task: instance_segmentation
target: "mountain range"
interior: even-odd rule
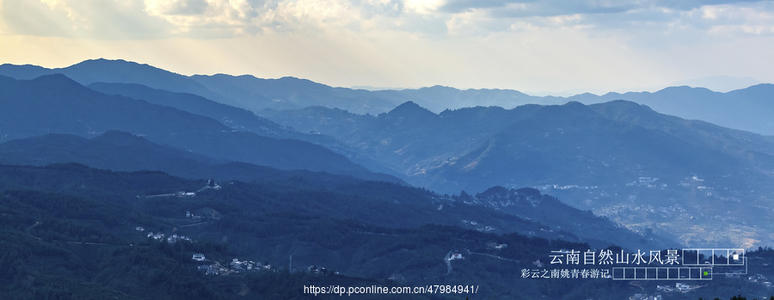
[[[0,231],[4,285],[0,286],[0,294],[14,298],[57,298],[184,299],[201,298],[238,299],[270,295],[285,298],[305,298],[297,286],[311,283],[322,284],[399,286],[409,284],[450,284],[480,280],[477,294],[499,299],[556,297],[620,299],[632,294],[663,292],[654,281],[632,286],[626,282],[606,280],[548,280],[540,284],[522,276],[518,268],[544,266],[551,260],[547,254],[558,249],[587,249],[591,245],[566,241],[438,224],[466,215],[486,216],[489,223],[503,221],[504,230],[525,229],[530,223],[455,200],[443,199],[448,208],[437,210],[438,198],[417,189],[396,185],[353,180],[332,190],[298,182],[294,179],[252,183],[187,180],[156,172],[118,172],[92,169],[82,165],[60,164],[42,167],[0,165]],[[496,203],[522,203],[523,207],[549,205],[552,200],[535,191],[495,188],[479,195],[459,197]],[[667,295],[673,298],[736,294],[740,285],[748,292],[766,293],[766,284],[743,277],[716,280],[722,283],[696,290]],[[774,276],[768,266],[774,259],[772,250],[747,251],[750,275]],[[235,260],[259,262],[262,269],[205,275],[198,267],[216,264],[227,266]],[[202,253],[207,256],[204,262],[192,261],[192,253]],[[179,196],[172,191],[195,191],[192,195]],[[395,202],[396,195],[413,201]],[[447,259],[451,253],[459,255],[457,259]],[[157,234],[165,234],[161,239],[152,238]]]
[[[248,110],[216,102],[195,94],[171,92],[152,88],[138,84],[111,83],[100,82],[90,84],[87,88],[107,94],[123,96],[177,109],[194,114],[204,116],[218,121],[222,124],[234,130],[251,132],[261,136],[289,140],[298,140],[320,145],[343,155],[351,161],[376,172],[389,173],[389,169],[377,162],[366,158],[347,146],[328,136],[317,134],[302,133],[288,127],[283,126],[261,117]]]
[[[150,141],[224,162],[233,161],[282,169],[305,169],[378,180],[399,181],[388,173],[412,184],[445,193],[481,192],[493,186],[512,188],[532,187],[559,197],[567,204],[601,214],[640,233],[670,234],[684,243],[736,244],[751,245],[774,240],[757,221],[771,214],[769,192],[774,161],[773,138],[662,114],[665,109],[681,117],[707,111],[701,118],[729,124],[712,116],[721,112],[729,120],[761,125],[756,129],[745,125],[733,126],[766,132],[769,86],[761,85],[721,94],[704,89],[674,87],[653,93],[583,94],[570,97],[536,97],[510,90],[459,90],[438,86],[413,90],[370,91],[336,88],[297,78],[265,79],[220,74],[186,76],[149,66],[121,60],[89,60],[66,68],[50,69],[28,65],[1,65],[0,74],[26,79],[3,78],[3,100],[11,104],[0,125],[0,139],[7,140],[60,132],[90,138],[111,130],[123,130],[146,138]],[[723,232],[696,234],[714,222],[731,222]],[[678,230],[687,226],[697,228],[684,234]],[[615,98],[651,103],[651,107]],[[474,104],[497,105],[457,108]],[[727,117],[742,112],[746,117]],[[738,221],[744,215],[753,221]],[[686,110],[682,103],[696,106]]]
[[[442,86],[435,86],[416,89],[403,89],[371,91],[330,86],[304,79],[287,77],[276,79],[265,79],[247,75],[235,76],[224,74],[186,76],[151,66],[122,60],[93,59],[67,67],[50,69],[32,65],[0,65],[0,74],[19,79],[32,79],[42,75],[61,73],[84,85],[88,85],[99,82],[140,84],[151,88],[169,91],[194,94],[226,104],[258,112],[265,109],[282,110],[319,106],[342,109],[359,114],[379,114],[407,101],[412,101],[436,113],[447,110],[476,106],[497,106],[509,108],[527,104],[549,105],[577,101],[586,104],[592,104],[618,100],[627,100],[647,105],[659,112],[689,119],[703,120],[722,126],[774,136],[774,123],[769,116],[774,113],[771,103],[774,96],[774,84],[759,84],[746,88],[723,93],[697,87],[679,86],[669,87],[653,92],[632,92],[620,93],[612,92],[601,95],[585,93],[567,97],[529,95],[515,90],[503,89],[469,89],[463,90]]]
[[[247,182],[281,180],[292,178],[328,178],[319,182],[346,182],[352,180],[350,176],[328,174],[303,170],[282,170],[241,162],[224,161],[162,145],[153,143],[142,137],[125,132],[111,130],[90,139],[70,134],[52,134],[12,140],[0,144],[0,164],[43,166],[53,164],[76,163],[100,169],[119,171],[161,171],[174,176],[191,179],[238,180]],[[399,179],[392,182],[403,184]]]
[[[152,142],[198,154],[222,162],[237,162],[283,169],[302,169],[394,182],[404,181],[436,191],[455,194],[462,190],[477,193],[497,185],[509,188],[533,187],[558,197],[568,204],[606,216],[640,234],[672,237],[684,243],[756,245],[772,239],[756,223],[735,221],[740,216],[752,216],[755,221],[769,214],[767,196],[773,163],[772,138],[661,114],[645,106],[622,100],[590,105],[573,102],[562,105],[524,105],[511,109],[496,107],[472,107],[435,113],[410,100],[378,115],[356,114],[343,109],[315,106],[294,110],[263,109],[259,114],[215,101],[194,93],[193,78],[130,62],[98,60],[59,70],[4,65],[0,70],[21,77],[68,69],[87,83],[92,78],[105,80],[92,82],[86,87],[61,75],[46,75],[30,80],[2,79],[6,87],[0,95],[12,106],[3,111],[5,124],[0,124],[0,137],[4,140],[59,133],[93,137],[110,130],[121,130],[145,137]],[[186,91],[170,91],[134,83],[117,83],[110,80],[134,80],[137,75],[87,76],[75,70],[100,70],[93,66],[114,64],[131,70],[151,72],[168,79],[157,81],[188,87]],[[714,222],[731,222],[727,229],[710,235],[678,231],[686,226],[705,227]],[[726,214],[719,207],[733,207],[734,214]],[[698,209],[709,202],[716,209]],[[226,81],[230,76],[215,76]],[[505,96],[515,93],[499,91]]]
[[[0,65],[0,226],[0,278],[0,298],[149,298],[306,298],[297,289],[302,284],[401,285],[479,283],[484,297],[542,299],[567,298],[622,299],[639,292],[672,293],[653,282],[634,285],[619,281],[530,281],[522,273],[548,264],[547,255],[558,249],[660,250],[685,246],[749,248],[773,243],[774,137],[759,134],[772,130],[769,84],[719,94],[702,88],[674,87],[652,92],[538,98],[517,91],[492,89],[462,90],[439,86],[416,89],[371,91],[333,87],[300,78],[263,79],[247,75],[183,75],[135,62],[97,59],[54,70],[32,65]],[[679,292],[675,298],[729,295],[740,285],[759,294],[770,291],[765,281],[774,252],[763,248],[749,253],[751,278],[728,278],[729,285],[700,286],[701,292]],[[230,265],[234,258],[261,261],[262,271],[211,275],[210,270]],[[205,262],[191,260],[193,253],[207,253]]]
[[[451,193],[458,190],[480,192],[496,184],[511,188],[534,187],[559,197],[571,205],[593,210],[641,232],[652,230],[676,233],[679,240],[688,243],[721,244],[731,242],[751,245],[771,238],[760,221],[770,214],[770,184],[774,168],[774,143],[770,137],[721,127],[700,121],[691,121],[658,113],[646,106],[621,100],[591,105],[572,102],[562,105],[526,105],[511,109],[496,107],[478,107],[449,110],[436,114],[412,102],[401,104],[389,112],[374,116],[353,114],[343,110],[317,107],[291,111],[265,111],[263,115],[276,122],[306,132],[316,132],[333,137],[386,165],[393,166],[409,183]],[[701,235],[680,231],[687,226],[705,227],[716,222],[728,223],[727,231]]]
[[[185,197],[153,195],[175,191],[189,191],[212,185],[202,180],[184,180],[156,172],[116,172],[92,169],[81,165],[65,164],[40,167],[0,165],[0,224],[3,276],[6,284],[0,286],[1,294],[15,299],[56,297],[142,299],[238,299],[271,295],[284,298],[309,298],[295,285],[324,283],[393,285],[454,283],[481,280],[479,293],[495,298],[536,297],[569,292],[579,294],[600,291],[607,281],[569,284],[556,281],[545,287],[523,279],[513,269],[525,264],[544,261],[552,249],[569,248],[586,249],[589,245],[527,236],[515,233],[501,234],[437,224],[455,212],[435,209],[436,204],[420,191],[408,192],[415,201],[396,204],[389,192],[397,185],[374,189],[373,183],[351,182],[347,191],[317,189],[292,181],[248,184],[227,182]],[[218,264],[228,267],[235,257],[239,261],[260,262],[260,269],[206,275],[198,267]],[[490,222],[500,219],[513,228],[528,224],[515,218],[493,213]],[[599,294],[611,299],[629,293],[636,287],[621,286],[615,293]],[[476,214],[476,207],[460,204],[458,209],[447,207],[459,214]],[[451,261],[445,259],[454,250],[465,258]],[[191,260],[193,253],[203,253],[207,260],[200,262]],[[370,190],[355,197],[350,193],[356,190]],[[327,272],[310,272],[312,268],[324,267]],[[156,234],[164,234],[163,238],[155,239]]]
[[[273,80],[220,74],[185,76],[134,62],[98,59],[55,70],[35,66],[1,65],[0,73],[22,79],[59,72],[73,78],[77,83],[57,74],[26,80],[5,78],[4,98],[31,97],[5,110],[7,123],[0,127],[0,139],[5,140],[55,133],[67,133],[90,137],[112,129],[134,133],[159,143],[223,161],[235,161],[284,169],[306,169],[367,178],[397,181],[388,175],[374,174],[371,170],[395,175],[410,183],[444,193],[479,192],[498,184],[509,188],[534,187],[556,195],[573,206],[593,210],[641,232],[660,226],[655,220],[678,216],[688,222],[697,216],[686,211],[705,201],[717,201],[717,206],[751,200],[748,208],[768,205],[766,193],[774,163],[773,138],[661,114],[663,110],[686,116],[682,103],[690,103],[692,113],[711,111],[700,118],[713,120],[711,114],[766,127],[768,85],[761,85],[722,94],[699,88],[674,87],[653,93],[583,94],[570,97],[535,97],[511,90],[459,90],[438,86],[413,90],[366,91],[331,87],[303,79],[287,78]],[[743,234],[736,241],[747,244],[769,239],[756,233]],[[624,101],[598,102],[621,98],[651,104],[653,108]],[[557,105],[514,105],[526,103],[563,103],[569,100],[584,101]],[[631,204],[651,213],[644,215],[630,213]],[[473,103],[502,106],[458,108]],[[18,119],[35,111],[41,118]],[[56,98],[61,108],[45,102]],[[686,242],[698,237],[690,235],[680,238]],[[745,118],[733,117],[735,110],[744,114]],[[115,106],[127,113],[115,114]],[[745,231],[745,225],[734,230]]]
[[[0,111],[0,141],[35,136],[52,133],[63,133],[84,136],[95,136],[110,130],[120,130],[146,137],[152,141],[222,160],[244,162],[286,169],[303,169],[366,177],[375,179],[396,180],[392,177],[374,173],[352,162],[345,157],[322,146],[298,140],[262,136],[249,131],[238,130],[224,125],[216,120],[171,107],[159,105],[123,96],[103,94],[90,89],[62,75],[44,75],[33,80],[18,80],[0,76],[0,100],[4,108]],[[257,117],[251,120],[262,121]]]
[[[353,90],[345,88],[335,88],[307,80],[290,77],[275,79],[261,79],[249,75],[237,76],[223,74],[186,76],[144,64],[120,60],[93,59],[67,67],[50,69],[31,65],[15,65],[5,64],[0,66],[0,75],[21,79],[33,79],[44,75],[63,74],[84,85],[101,82],[112,83],[130,83],[173,92],[194,94],[223,103],[256,111],[268,108],[286,109],[301,108],[311,105],[324,105],[332,107],[344,107],[357,112],[369,112],[386,110],[395,105],[372,96],[365,90]]]
[[[278,139],[266,136],[327,137],[319,134],[305,134],[256,115],[249,111],[218,103],[194,94],[169,92],[135,84],[95,83],[86,88],[62,75],[45,75],[31,80],[17,80],[3,77],[6,88],[2,97],[8,122],[2,127],[5,143],[0,144],[1,163],[38,165],[75,162],[95,167],[120,171],[158,170],[181,177],[250,181],[299,177],[318,177],[323,175],[301,170],[322,171],[368,179],[401,183],[399,179],[358,169],[341,170],[346,159],[340,157],[335,160],[320,155],[335,155],[321,147],[296,140]],[[616,237],[612,241],[626,246],[650,243],[657,238],[632,234],[612,223],[600,220],[596,226],[602,225],[611,237]],[[239,147],[256,154],[259,158],[215,151],[205,147],[221,144],[220,139],[233,140]],[[393,110],[392,115],[401,120],[406,117],[417,118],[433,114],[407,104]],[[572,212],[567,220],[574,220],[575,227],[565,223],[556,228],[579,228],[580,221],[589,221],[589,215],[567,206],[557,211]],[[535,215],[521,215],[512,211],[503,211],[508,214],[534,219]],[[588,235],[582,235],[585,241],[605,241]],[[267,167],[299,170],[288,173]],[[311,147],[309,154],[297,153],[304,147]],[[349,147],[364,157],[369,157],[358,149]],[[296,165],[282,164],[283,159]],[[337,182],[345,179],[330,180],[324,182]],[[24,116],[23,120],[12,117]],[[315,164],[323,164],[315,169]]]
[[[343,191],[343,187],[365,184],[352,177],[296,170],[286,171],[243,163],[225,163],[206,157],[155,144],[137,136],[122,132],[112,131],[90,139],[72,135],[55,134],[9,141],[0,144],[0,164],[44,166],[52,164],[77,163],[107,170],[124,171],[161,171],[176,176],[192,179],[208,178],[219,181],[236,180],[251,183],[269,183],[293,181],[300,185],[312,188]],[[395,186],[386,185],[375,192],[380,197],[391,195],[402,208],[417,210],[415,202],[436,203],[428,211],[445,213],[462,203],[468,206],[468,214],[461,216],[447,215],[461,226],[480,229],[488,226],[499,232],[517,232],[549,238],[561,237],[567,240],[581,240],[605,247],[610,243],[628,247],[645,246],[667,247],[669,242],[659,237],[637,235],[607,220],[568,206],[549,196],[540,194],[537,190],[523,189],[509,193],[510,209],[501,210],[490,205],[491,201],[472,201],[464,196],[451,197],[416,191],[399,183]],[[528,209],[515,209],[525,203],[539,199],[542,204]],[[510,215],[518,217],[506,222],[495,222],[498,214]],[[487,209],[498,211],[491,216]],[[467,220],[477,224],[464,223],[460,220]],[[523,218],[530,221],[522,221],[517,218]],[[555,222],[562,220],[572,223]],[[595,235],[586,234],[595,231]]]

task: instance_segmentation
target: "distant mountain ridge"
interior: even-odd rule
[[[254,132],[264,136],[281,137],[288,137],[297,133],[271,121],[256,115],[251,111],[215,102],[196,94],[171,92],[152,88],[140,84],[128,83],[116,83],[96,82],[86,86],[93,90],[107,94],[120,95],[161,105],[175,108],[214,119],[231,128]]]
[[[712,91],[705,88],[682,86],[665,88],[655,92],[644,92],[608,93],[600,96],[592,95],[579,95],[566,98],[570,100],[579,101],[586,103],[597,103],[622,99],[628,100],[647,105],[657,111],[667,114],[679,116],[684,118],[702,120],[726,127],[750,131],[767,135],[774,135],[774,120],[767,116],[774,114],[774,84],[758,84],[742,89],[735,90],[724,93]]]
[[[768,294],[774,250],[749,251],[751,281],[745,275],[723,285],[696,285],[696,293],[647,281],[640,285],[603,281],[535,281],[524,277],[523,270],[544,269],[555,250],[618,249],[615,245],[634,250],[674,249],[683,247],[750,248],[774,244],[774,137],[663,113],[673,111],[763,131],[768,131],[774,86],[763,84],[721,94],[704,88],[671,87],[655,92],[581,94],[570,97],[537,97],[511,90],[487,89],[461,90],[439,86],[418,89],[372,91],[338,88],[299,78],[262,79],[247,75],[183,75],[128,61],[98,59],[59,69],[9,65],[0,65],[0,241],[0,269],[6,269],[7,287],[0,286],[0,298],[120,298],[149,296],[159,298],[289,298],[285,292],[261,295],[267,284],[275,291],[307,281],[345,280],[347,286],[481,283],[481,296],[508,299],[600,298],[621,299],[645,292],[684,298],[737,291],[740,285],[758,294]],[[232,258],[266,261],[269,271],[235,272],[221,276],[203,275],[200,268],[217,261],[227,267]],[[151,238],[150,232],[191,237],[177,242]],[[191,261],[192,253],[207,253],[207,262]]]
[[[249,109],[257,112],[264,109],[295,109],[307,107],[313,105],[342,108],[351,111],[361,113],[370,113],[383,111],[393,107],[396,103],[388,99],[380,97],[368,91],[333,87],[307,80],[293,77],[284,77],[277,79],[263,79],[248,75],[235,76],[222,74],[214,75],[195,75],[190,78],[220,95],[214,99],[232,105]]]
[[[618,156],[635,153],[664,161],[638,162],[645,168],[685,168],[707,172],[720,166],[734,166],[737,160],[744,160],[752,155],[757,157],[756,165],[769,167],[773,166],[767,157],[774,152],[774,144],[770,138],[742,131],[727,129],[704,122],[687,120],[660,114],[645,106],[626,101],[614,101],[586,106],[577,102],[552,106],[527,105],[509,110],[497,107],[479,107],[432,113],[412,102],[407,102],[386,113],[376,116],[358,115],[339,110],[319,107],[293,111],[267,111],[264,115],[277,122],[304,131],[319,132],[329,135],[369,153],[378,160],[399,168],[401,173],[411,176],[423,177],[444,168],[472,171],[481,168],[482,159],[493,155],[493,151],[512,142],[530,143],[513,149],[525,153],[542,154],[557,159],[558,155],[585,144],[588,149],[581,150],[588,155],[599,156],[600,152],[591,150],[598,148]],[[709,155],[726,157],[727,164],[707,164],[696,155],[703,152]],[[487,184],[477,185],[475,180],[464,180],[468,185],[459,188],[475,190],[486,188]],[[655,154],[666,146],[673,147],[670,153]],[[610,143],[619,143],[619,147],[629,147],[631,151],[613,148]],[[564,148],[557,148],[556,142],[571,143]],[[537,148],[541,143],[553,148],[549,149]],[[649,139],[660,140],[651,145]],[[669,159],[681,159],[678,164]],[[510,166],[499,162],[504,169]],[[638,149],[632,147],[642,144]]]
[[[406,101],[411,101],[436,113],[446,110],[477,106],[500,106],[508,109],[527,104],[549,105],[577,101],[587,104],[601,103],[616,100],[627,100],[647,105],[660,112],[690,119],[699,119],[727,127],[745,130],[768,135],[774,135],[774,120],[768,117],[774,113],[774,84],[760,84],[724,93],[684,86],[668,87],[655,92],[608,93],[601,95],[584,93],[568,97],[546,96],[533,96],[515,90],[503,89],[470,89],[462,90],[449,87],[437,86],[413,89],[371,91],[328,86],[308,80],[291,77],[275,79],[263,79],[248,75],[234,76],[225,74],[185,76],[150,66],[122,60],[95,59],[82,62],[65,68],[49,69],[31,65],[0,65],[0,74],[20,79],[30,79],[47,74],[62,73],[85,85],[99,82],[140,84],[156,89],[195,94],[226,104],[260,112],[265,109],[277,110],[298,109],[314,106],[337,108],[360,114],[377,114],[385,112]]]
[[[97,82],[89,85],[89,88],[106,94],[119,95],[177,109],[194,114],[204,116],[218,121],[224,125],[235,130],[251,132],[263,136],[280,139],[289,139],[298,140],[320,145],[343,155],[354,162],[377,172],[390,172],[389,169],[376,162],[365,159],[352,150],[333,138],[325,135],[317,134],[301,133],[290,128],[276,123],[257,115],[251,111],[213,101],[195,94],[171,92],[163,90],[151,88],[140,84],[114,83]]]
[[[246,108],[284,127],[300,131],[306,136],[330,136],[343,145],[340,153],[387,168],[386,173],[400,174],[407,182],[450,194],[463,190],[477,193],[497,184],[510,188],[529,186],[558,196],[573,206],[590,209],[638,232],[652,230],[676,233],[683,226],[704,226],[713,222],[730,222],[725,231],[712,235],[681,234],[677,238],[686,243],[722,244],[729,242],[750,246],[773,239],[763,233],[767,225],[753,226],[735,219],[745,215],[757,221],[768,216],[768,211],[754,208],[769,207],[774,160],[774,138],[660,114],[668,109],[683,110],[683,103],[690,103],[689,113],[677,115],[704,114],[704,119],[722,118],[763,130],[770,121],[770,85],[759,85],[726,93],[678,86],[653,93],[583,94],[572,97],[535,97],[508,90],[458,90],[439,86],[417,90],[371,91],[336,88],[296,78],[266,80],[248,76],[184,76],[133,62],[98,60],[54,70],[31,66],[0,65],[0,73],[27,76],[48,72],[70,72],[84,81],[99,79],[110,83],[139,84],[138,74],[153,73],[156,91],[136,97],[152,97],[151,102],[173,99],[183,92],[187,100],[175,99],[176,109],[118,96],[110,96],[87,89],[61,75],[44,76],[23,84],[2,78],[4,100],[26,97],[25,102],[13,103],[12,110],[0,112],[0,140],[59,132],[91,137],[113,128],[142,135],[152,141],[215,158],[288,169],[300,168],[368,178],[379,177],[338,154],[307,142],[267,138],[224,125],[223,111],[183,106],[206,101],[211,109],[218,105],[196,96]],[[505,106],[471,107],[434,112],[441,108],[468,104],[473,100]],[[609,98],[639,98],[640,105],[629,101],[600,102]],[[117,108],[131,112],[124,114],[99,113]],[[121,75],[107,74],[115,64]],[[191,113],[194,109],[209,114],[210,118]],[[555,105],[517,104],[555,102],[565,104]],[[45,116],[38,120],[23,119],[27,115]],[[654,109],[640,104],[652,101]],[[711,209],[697,209],[711,202]],[[45,104],[39,99],[56,99]]]
[[[560,198],[573,206],[588,209],[643,232],[661,227],[668,232],[680,232],[679,227],[696,223],[697,213],[708,214],[702,217],[701,226],[713,219],[729,222],[750,235],[744,237],[726,232],[713,237],[686,235],[678,238],[687,243],[722,243],[722,239],[731,238],[737,243],[755,244],[759,240],[770,240],[762,227],[752,228],[735,220],[733,216],[764,216],[768,212],[752,209],[774,200],[767,197],[774,168],[774,142],[771,138],[743,131],[725,128],[705,122],[687,120],[661,114],[643,105],[622,100],[590,105],[572,102],[562,105],[526,105],[511,109],[496,107],[476,107],[432,113],[414,103],[406,103],[389,112],[375,116],[352,114],[341,110],[318,107],[292,111],[264,111],[265,117],[303,132],[317,132],[332,136],[402,174],[409,183],[445,192],[467,191],[479,192],[497,184],[510,188],[534,187]],[[733,213],[720,209],[724,203],[753,202],[733,207]]]
[[[245,163],[225,161],[153,143],[141,137],[126,132],[116,131],[108,131],[90,139],[68,134],[53,134],[13,140],[0,144],[0,164],[43,166],[54,164],[77,163],[94,168],[118,171],[161,171],[179,177],[194,179],[237,180],[248,182],[280,180],[292,177],[305,178],[324,177],[346,181],[350,176],[334,175],[301,170],[283,171],[273,168]],[[377,178],[387,182],[402,184],[400,180],[386,176]]]
[[[122,60],[92,59],[64,68],[49,69],[30,65],[16,65],[6,64],[0,65],[0,75],[21,79],[33,79],[44,75],[63,74],[84,85],[89,85],[100,82],[109,83],[131,83],[173,92],[194,94],[223,103],[256,111],[267,108],[290,109],[307,107],[310,103],[334,107],[340,106],[358,112],[380,111],[392,107],[394,103],[376,99],[364,90],[352,90],[344,88],[335,88],[307,80],[290,77],[275,79],[262,79],[248,75],[236,76],[221,74],[208,76],[202,75],[186,76],[143,64]]]
[[[122,96],[108,95],[91,90],[64,76],[59,74],[42,76],[32,80],[17,80],[0,76],[0,141],[29,137],[52,133],[63,133],[84,136],[94,136],[110,130],[121,130],[143,136],[154,142],[228,161],[239,161],[284,169],[303,169],[374,178],[389,178],[372,172],[321,146],[297,140],[279,139],[257,135],[250,132],[232,129],[215,120],[166,106],[162,106]]]
[[[100,82],[123,83],[135,83],[158,89],[196,94],[209,98],[215,95],[199,83],[185,76],[148,65],[122,60],[110,60],[101,58],[88,60],[63,68],[49,69],[31,65],[14,65],[6,64],[0,65],[0,74],[18,79],[30,80],[45,75],[62,74],[84,85]]]

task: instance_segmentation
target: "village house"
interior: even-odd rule
[[[205,259],[205,255],[201,253],[194,253],[192,256],[192,260],[197,261],[204,261]]]

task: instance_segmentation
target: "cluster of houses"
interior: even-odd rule
[[[192,241],[190,237],[185,236],[176,234],[172,234],[171,236],[167,237],[167,242],[170,243],[175,243],[178,241],[186,241],[190,242]]]
[[[712,191],[714,188],[705,184],[705,180],[695,175],[685,178],[680,182],[680,186],[688,188],[694,188],[698,191],[705,192],[707,197],[711,197],[713,195]]]
[[[138,195],[137,198],[165,198],[169,197],[184,198],[191,198],[196,196],[196,192],[177,191],[179,192],[167,193],[160,194],[146,195]]]
[[[185,216],[186,214],[186,218],[197,219],[201,219],[204,217],[200,215],[196,215],[190,211],[186,211]]]
[[[211,179],[209,179],[206,185],[198,190],[196,191],[198,192],[202,192],[202,191],[210,189],[215,190],[220,190],[222,187],[213,180]]]
[[[270,271],[274,270],[271,264],[255,262],[250,260],[240,260],[237,258],[233,258],[231,262],[227,265],[225,265],[217,261],[213,261],[211,264],[206,264],[197,266],[197,269],[207,275],[224,275],[235,274],[245,272],[266,271]],[[207,261],[205,255],[201,253],[195,253],[191,256],[193,261],[202,262]]]
[[[169,236],[165,234],[160,232],[156,233],[152,232],[148,232],[146,235],[147,238],[158,241],[162,241],[166,240],[167,243],[175,243],[179,241],[186,241],[191,242],[192,240],[191,238],[183,235],[173,234]],[[144,227],[138,226],[134,230],[141,232],[145,231]]]
[[[661,182],[659,182],[659,178],[655,177],[645,176],[640,176],[635,180],[625,185],[630,187],[634,186],[638,187],[655,188],[659,188],[664,189],[668,187],[668,184]]]
[[[461,222],[466,225],[473,227],[478,231],[481,232],[490,232],[495,230],[496,228],[492,226],[481,224],[480,223],[476,221],[463,219]]]
[[[448,261],[459,260],[463,260],[464,258],[462,252],[456,251],[451,251],[446,258]]]
[[[497,250],[501,250],[508,247],[508,244],[505,243],[489,242],[488,241],[487,246],[488,248]]]
[[[315,265],[311,265],[307,267],[306,272],[312,274],[319,275],[336,274],[340,274],[337,272],[332,272],[330,271],[325,267]]]
[[[244,270],[248,271],[262,269],[266,270],[271,269],[271,265],[267,264],[256,263],[256,262],[249,260],[245,260],[241,261],[237,258],[233,258],[229,265],[232,269],[240,271]]]
[[[196,209],[196,212],[189,210],[185,210],[185,218],[199,221],[210,220],[220,220],[222,216],[220,213],[213,209],[208,207],[203,208]]]
[[[748,280],[749,282],[758,283],[768,288],[771,288],[774,284],[767,279],[764,275],[760,274],[755,274],[750,276],[749,275]]]
[[[167,197],[188,198],[195,197],[197,194],[197,192],[201,192],[207,190],[220,190],[222,187],[213,180],[209,179],[206,185],[195,192],[180,191],[176,192],[148,195],[137,195],[136,198],[163,198]]]
[[[192,256],[192,260],[196,262],[209,262],[209,263],[198,265],[197,269],[205,274],[214,276],[236,274],[247,272],[276,271],[276,269],[270,264],[257,262],[250,260],[241,260],[237,258],[233,258],[228,264],[224,264],[218,261],[208,261],[203,253],[194,253]],[[314,265],[310,265],[305,270],[307,273],[317,275],[338,274],[340,273],[331,271],[325,267]],[[457,253],[454,259],[462,259],[461,254]]]
[[[200,265],[196,268],[202,272],[206,275],[213,275],[213,276],[229,274],[229,269],[222,265],[218,262],[214,262],[213,264],[205,265]]]
[[[154,240],[162,240],[165,238],[165,234],[163,233],[158,233],[150,232],[145,236]]]
[[[657,291],[662,292],[668,292],[666,293],[672,292],[687,293],[702,287],[701,285],[691,285],[686,283],[678,282],[673,286],[667,285],[657,285]]]

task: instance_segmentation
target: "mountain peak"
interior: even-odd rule
[[[509,189],[506,188],[502,186],[493,186],[478,194],[476,195],[478,196],[482,196],[501,195],[505,194],[509,192]]]
[[[408,101],[406,101],[395,107],[396,108],[392,110],[395,110],[405,108],[410,108],[410,107],[422,109],[422,107],[416,103],[410,100]]]
[[[81,73],[86,72],[118,72],[122,74],[127,73],[133,74],[136,76],[158,76],[151,73],[162,74],[170,74],[182,77],[181,75],[149,65],[121,59],[111,59],[99,58],[97,59],[91,59],[80,62],[64,68],[66,70],[76,70]],[[101,81],[95,78],[91,81]],[[79,74],[82,76],[86,76],[86,74]]]
[[[427,91],[440,92],[451,92],[460,91],[457,89],[452,87],[440,85],[434,85],[432,86],[419,88],[417,91],[421,91],[423,90]]]
[[[88,59],[72,65],[70,67],[78,66],[95,65],[144,65],[138,63],[121,59],[114,59],[99,58],[95,59]],[[150,66],[146,64],[145,66]]]
[[[534,207],[538,206],[546,200],[551,198],[541,194],[539,190],[532,188],[511,189],[500,186],[495,186],[475,195],[475,199],[498,206],[526,205]]]
[[[761,84],[757,84],[747,87],[750,88],[774,88],[774,84],[768,83],[759,83]]]
[[[40,76],[28,81],[38,84],[42,84],[50,87],[82,87],[82,85],[70,78],[60,73],[56,73],[50,74]]]
[[[641,104],[628,100],[618,99],[610,101],[602,103],[598,104],[600,105],[605,105],[618,107],[635,108],[646,108],[651,109],[646,105]]]
[[[675,94],[690,93],[694,93],[698,92],[708,94],[717,93],[713,91],[703,87],[694,87],[684,85],[680,86],[673,86],[665,88],[655,92],[654,94],[659,94],[670,93]]]
[[[728,92],[728,94],[735,95],[744,95],[752,97],[770,98],[770,94],[774,92],[774,84],[762,83],[763,84],[758,84],[750,86],[746,88],[735,90]]]
[[[538,111],[544,114],[549,114],[549,116],[560,116],[567,117],[578,114],[582,115],[586,115],[589,110],[589,106],[576,101],[570,101],[566,103],[559,105],[547,105],[543,106],[539,105],[529,106],[531,105],[525,105],[521,107],[534,107]]]
[[[542,196],[539,190],[532,188],[526,188],[512,189],[501,186],[493,186],[475,196],[480,197],[497,197],[495,196],[504,197],[509,197],[514,195],[518,195],[530,197],[538,197]]]
[[[143,140],[142,138],[138,136],[128,132],[117,130],[109,130],[96,137],[93,139],[104,140],[125,140],[129,139],[136,140]]]
[[[614,100],[612,101],[590,105],[591,109],[606,116],[611,117],[614,119],[620,119],[641,118],[646,117],[648,118],[657,117],[658,114],[654,111],[649,106],[626,100]]]
[[[148,146],[152,145],[151,142],[144,138],[133,134],[128,132],[116,130],[108,130],[100,135],[92,138],[91,141],[100,144],[115,146]]]
[[[587,106],[582,103],[577,101],[570,101],[566,103],[562,106],[568,107],[572,107],[570,108],[577,107],[583,107]]]
[[[404,117],[423,118],[436,116],[434,113],[424,108],[412,101],[406,101],[393,109],[387,113],[388,116],[393,117]]]

